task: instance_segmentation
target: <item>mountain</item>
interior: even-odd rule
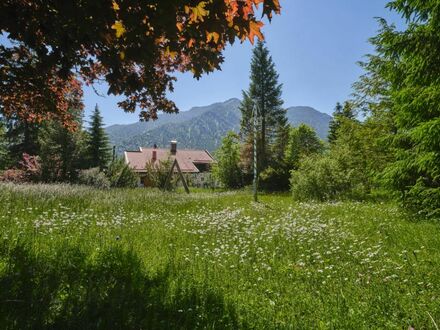
[[[195,107],[187,111],[176,114],[161,114],[156,121],[142,122],[126,125],[115,125],[107,127],[106,131],[109,136],[111,144],[116,146],[119,155],[125,150],[136,150],[141,146],[147,147],[156,144],[160,147],[168,147],[169,141],[174,139],[178,140],[178,148],[216,150],[220,144],[221,140],[229,130],[239,131],[241,115],[239,108],[240,100],[234,99],[202,107]],[[287,116],[291,124],[295,126],[304,123],[314,128],[322,139],[326,139],[331,116],[320,112],[310,107],[292,107],[287,109]]]
[[[287,116],[289,123],[293,126],[297,126],[303,123],[309,126],[314,128],[317,134],[321,139],[326,140],[328,135],[330,120],[331,122],[332,117],[326,113],[322,113],[313,108],[304,106],[297,106],[295,107],[291,107],[287,109]]]

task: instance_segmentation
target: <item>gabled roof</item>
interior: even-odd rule
[[[176,159],[183,173],[198,173],[199,171],[195,165],[196,164],[210,164],[214,163],[214,160],[210,153],[206,150],[191,150],[177,149],[176,154],[172,156],[169,149],[141,148],[137,151],[125,151],[124,154],[126,163],[135,171],[141,173],[146,171],[146,166],[147,162],[158,163],[161,161],[165,161],[168,159]],[[153,151],[156,151],[156,161],[153,162]]]

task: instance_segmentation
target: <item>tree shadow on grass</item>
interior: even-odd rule
[[[240,323],[234,306],[225,302],[222,296],[210,290],[197,288],[193,285],[179,282],[171,266],[152,276],[147,274],[141,261],[135,253],[115,247],[95,255],[89,255],[74,247],[61,247],[51,255],[38,255],[29,247],[21,243],[11,248],[0,246],[0,323],[4,329],[191,329],[204,328],[235,329],[247,326]]]

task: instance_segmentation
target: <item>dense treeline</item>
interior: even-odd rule
[[[334,111],[327,142],[320,141],[309,127],[287,128],[288,138],[274,148],[273,140],[264,142],[265,130],[261,113],[256,112],[259,117],[257,151],[261,158],[258,165],[260,188],[274,190],[286,190],[285,182],[289,181],[292,194],[297,199],[331,200],[341,198],[362,198],[383,191],[400,199],[406,208],[427,216],[440,217],[440,23],[440,9],[436,0],[427,1],[397,0],[389,3],[387,7],[401,14],[406,20],[406,28],[400,31],[380,18],[381,31],[370,41],[375,48],[375,53],[367,56],[367,61],[360,63],[365,72],[353,86],[353,98],[342,104],[338,103]],[[242,140],[233,142],[243,149],[241,159],[235,163],[221,159],[227,156],[222,154],[218,165],[240,166],[244,175],[236,177],[242,187],[250,183],[252,151],[251,130],[253,122],[250,109],[257,108],[261,99],[275,97],[277,101],[272,104],[272,111],[277,111],[273,117],[274,121],[282,117],[281,87],[277,82],[277,76],[273,63],[260,55],[263,45],[259,44],[254,52],[251,68],[251,89],[246,92],[242,107],[244,118],[242,125]],[[261,87],[263,79],[255,73],[265,72],[271,84]],[[281,124],[272,128],[271,133],[284,129]],[[276,162],[267,162],[267,154],[271,154]],[[225,186],[232,187],[237,186],[238,182],[232,183],[228,182]],[[229,136],[224,141],[224,145],[231,143]]]

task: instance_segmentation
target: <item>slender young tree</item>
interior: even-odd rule
[[[9,162],[9,154],[7,144],[6,133],[6,129],[1,117],[0,118],[0,171],[6,168]]]
[[[333,116],[330,122],[329,127],[328,141],[330,144],[334,144],[338,137],[338,133],[340,129],[343,120],[355,120],[355,114],[353,110],[353,107],[350,102],[345,102],[343,106],[341,103],[337,102],[334,112],[333,111]]]
[[[332,144],[336,141],[337,137],[337,131],[340,125],[339,124],[339,116],[341,116],[343,109],[343,108],[340,102],[337,102],[334,111],[332,115],[332,118],[329,124],[328,142]]]
[[[276,71],[274,63],[268,49],[263,42],[258,42],[253,51],[253,56],[251,61],[250,84],[248,91],[243,91],[243,100],[240,107],[242,113],[241,128],[241,136],[245,143],[252,141],[253,127],[253,114],[257,115],[258,120],[257,135],[257,140],[258,166],[259,172],[264,171],[270,164],[274,157],[271,153],[276,142],[278,133],[287,125],[286,111],[283,107],[282,92],[282,84],[278,83],[279,76]],[[251,164],[251,161],[244,162]]]
[[[90,127],[88,131],[89,135],[88,142],[88,149],[89,167],[98,167],[102,169],[106,167],[111,157],[110,153],[110,149],[108,137],[103,127],[103,119],[101,115],[97,104],[93,113],[91,116]]]
[[[235,132],[229,132],[226,137],[223,138],[222,143],[216,154],[217,163],[215,165],[213,171],[214,175],[226,188],[230,188],[234,189],[242,187],[242,178],[243,178],[241,169],[239,165],[240,161],[240,149],[239,138]]]

